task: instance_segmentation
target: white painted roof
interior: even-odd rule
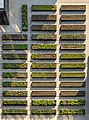
[[[0,0],[0,8],[4,8],[4,0]]]

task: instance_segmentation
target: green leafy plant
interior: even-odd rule
[[[27,100],[3,100],[2,104],[5,106],[26,106],[27,104]]]
[[[85,115],[85,110],[83,109],[64,109],[60,110],[60,115]]]
[[[27,110],[23,109],[3,109],[2,112],[3,115],[27,115]]]
[[[81,99],[72,99],[68,100],[61,100],[60,103],[61,106],[84,106],[85,104],[85,100]]]
[[[56,105],[56,101],[54,100],[32,100],[32,105],[35,106],[55,106]]]

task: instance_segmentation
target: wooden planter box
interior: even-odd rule
[[[2,54],[2,58],[5,59],[14,60],[19,59],[23,60],[27,60],[27,54]]]
[[[56,6],[54,5],[32,5],[32,11],[56,11]]]
[[[56,15],[32,15],[32,21],[56,21]]]
[[[34,60],[55,60],[56,58],[56,54],[32,54],[31,58]]]
[[[32,46],[32,50],[56,50],[56,45],[54,44],[32,44],[31,48]]]
[[[31,30],[34,31],[56,31],[56,25],[32,25]]]
[[[85,50],[85,44],[61,44],[61,50]]]
[[[56,82],[32,82],[31,86],[34,87],[45,87],[43,88],[50,87],[54,87],[55,89],[56,85]]]
[[[27,40],[27,35],[25,34],[3,34],[2,36],[2,40],[13,40],[14,42],[14,40],[18,41],[21,40],[22,41]]]
[[[61,8],[62,11],[85,11],[86,9],[86,5],[62,5]]]
[[[62,72],[60,75],[61,78],[84,78],[85,76],[85,72]]]
[[[3,82],[2,85],[4,87],[11,87],[16,88],[14,87],[18,88],[16,87],[26,88],[27,86],[27,82]]]
[[[61,97],[85,97],[85,91],[61,91],[60,94]]]
[[[56,35],[54,34],[32,34],[32,38],[31,36],[32,40],[41,40],[39,41],[43,40],[47,40],[54,41],[56,40]]]
[[[56,97],[56,91],[32,91],[32,97]]]
[[[85,40],[86,39],[86,35],[84,34],[65,34],[61,35],[60,39],[61,37],[61,40]]]
[[[75,59],[76,60],[84,60],[85,58],[85,54],[61,54],[60,58],[63,60],[68,60],[66,59],[70,60],[74,59],[73,60]]]
[[[86,19],[86,15],[61,15],[61,21],[85,21]]]
[[[77,31],[85,31],[86,29],[86,25],[61,25],[60,30],[65,31],[72,31],[70,30]]]
[[[60,86],[65,88],[66,87],[81,87],[79,88],[84,87],[85,87],[85,82],[61,82]]]

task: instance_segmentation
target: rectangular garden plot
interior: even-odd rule
[[[54,5],[32,5],[32,11],[56,11],[56,6]]]
[[[56,21],[56,15],[32,15],[32,21]]]
[[[84,78],[85,76],[85,72],[61,72],[60,77],[63,78]]]
[[[31,74],[32,78],[56,78],[56,72],[34,72]]]
[[[28,49],[28,45],[26,44],[3,44],[2,47],[3,50],[27,50]]]
[[[68,30],[66,31],[72,31],[70,30],[77,31],[85,31],[86,29],[86,25],[61,25],[61,26],[60,30],[64,31]]]
[[[3,91],[3,97],[27,97],[27,91]]]
[[[2,85],[4,87],[19,87],[24,88],[25,87],[26,89],[27,85],[27,82],[3,82]]]
[[[55,60],[56,58],[56,54],[32,54],[31,57],[33,60]]]
[[[61,8],[61,10],[66,11],[85,11],[86,9],[86,5],[62,5]]]
[[[13,60],[19,59],[24,60],[28,59],[27,58],[27,54],[2,54],[2,58],[6,60],[6,59]]]
[[[44,100],[32,100],[32,106],[55,106],[56,104],[56,100],[46,100],[42,99]]]
[[[56,25],[32,25],[31,30],[34,31],[56,31]]]
[[[78,87],[82,88],[80,87],[85,87],[85,82],[61,82],[60,87],[69,87],[67,88],[71,87],[75,87],[74,88]]]
[[[52,87],[53,88],[54,87],[55,89],[56,85],[56,82],[32,82],[31,86],[34,87]]]
[[[64,21],[85,21],[86,19],[86,15],[61,15],[61,20]]]
[[[84,34],[62,34],[60,38],[62,39],[60,40],[85,40],[86,39],[86,35]]]
[[[67,91],[61,91],[60,94],[61,97],[85,97],[85,91],[69,91],[65,90]]]
[[[56,110],[50,110],[44,109],[46,110],[32,110],[31,113],[33,115],[56,115]]]
[[[54,34],[32,34],[31,38],[33,39],[31,40],[41,40],[39,41],[43,40],[47,40],[54,41],[56,40],[56,35]]]
[[[32,91],[32,97],[56,97],[56,91]]]
[[[61,44],[61,50],[85,50],[85,44]]]
[[[84,69],[86,65],[84,64],[86,63],[61,63],[60,68],[63,69]]]
[[[22,41],[27,40],[27,35],[25,34],[3,34],[2,36],[2,40],[17,40],[17,41],[21,40]]]
[[[2,112],[3,115],[27,115],[27,110],[23,109],[3,109]]]
[[[66,59],[70,60],[74,59],[75,60],[84,60],[85,58],[85,54],[61,54],[60,58],[63,60],[68,60]]]
[[[26,106],[27,104],[27,100],[21,100],[17,99],[19,100],[3,100],[2,104],[5,106]]]

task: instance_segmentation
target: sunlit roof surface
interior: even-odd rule
[[[4,8],[4,0],[0,0],[0,8]]]

